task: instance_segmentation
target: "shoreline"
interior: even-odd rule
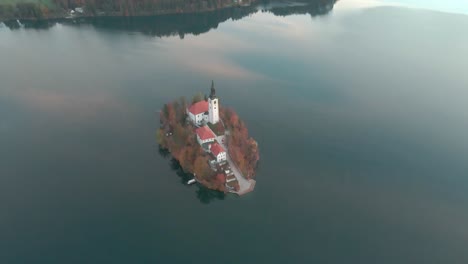
[[[226,109],[221,107],[212,81],[210,96],[201,93],[195,94],[189,104],[183,96],[171,102],[165,104],[159,113],[160,119],[160,126],[156,134],[156,138],[160,147],[168,150],[170,154],[180,165],[183,171],[193,175],[197,182],[209,189],[242,195],[254,190],[255,182],[252,178],[255,174],[256,166],[259,159],[258,143],[249,135],[246,125],[232,109]]]
[[[239,169],[236,163],[232,159],[229,154],[229,150],[226,144],[221,143],[223,147],[227,149],[227,163],[234,171],[234,175],[239,182],[243,182],[243,184],[240,184],[240,189],[236,190],[230,189],[225,186],[222,189],[218,188],[212,188],[209,184],[210,182],[196,174],[194,171],[188,170],[187,171],[181,166],[183,171],[192,175],[195,180],[205,188],[212,190],[219,191],[225,193],[225,194],[230,193],[240,196],[244,195],[253,191],[256,184],[256,180],[252,178],[246,178]],[[165,148],[173,159],[174,159],[180,164],[181,161],[174,155],[170,148]],[[220,138],[225,137],[225,135],[219,135],[216,139]]]
[[[0,23],[9,23],[18,21],[23,22],[57,22],[61,21],[78,19],[109,18],[146,18],[170,15],[186,15],[197,14],[210,13],[221,10],[225,9],[236,8],[246,8],[251,7],[257,4],[258,0],[254,0],[248,4],[234,4],[226,5],[219,7],[202,9],[198,10],[189,11],[177,10],[149,12],[140,12],[136,14],[128,15],[117,13],[93,14],[81,14],[72,16],[68,13],[60,12],[53,13],[44,17],[20,17],[16,16],[12,17],[4,17],[0,16]]]

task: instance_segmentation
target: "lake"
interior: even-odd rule
[[[37,23],[0,24],[0,263],[402,263],[468,263],[468,73],[468,15],[384,5],[357,0],[336,2],[329,0],[309,5],[293,3],[229,9],[211,13],[128,19],[111,18]],[[241,197],[214,192],[195,185],[186,186],[187,177],[155,143],[159,109],[167,102],[182,95],[189,98],[198,91],[208,93],[213,79],[221,103],[236,110],[260,145],[260,160],[255,191]]]

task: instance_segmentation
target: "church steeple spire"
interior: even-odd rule
[[[212,79],[211,87],[210,98],[212,99],[216,98],[216,94],[215,94],[216,92],[214,86],[214,82]]]

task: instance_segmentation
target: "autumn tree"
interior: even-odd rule
[[[230,156],[237,166],[242,173],[248,178],[252,177],[254,175],[258,160],[259,160],[258,145],[255,141],[249,136],[247,128],[245,124],[238,116],[235,112],[230,109],[225,109],[222,112],[223,119],[226,127],[230,132],[227,138],[228,151]]]
[[[217,180],[218,184],[222,184],[224,185],[226,181],[226,178],[224,174],[220,173],[219,172],[216,176],[216,182]]]
[[[210,172],[211,170],[209,166],[207,157],[201,155],[197,157],[195,161],[193,170],[196,175],[202,177],[206,177],[210,175]]]
[[[202,101],[204,98],[203,94],[201,93],[197,93],[197,94],[193,96],[192,100],[192,104]]]
[[[164,104],[163,106],[163,110],[162,111],[163,115],[167,120],[169,117],[169,113],[168,104]]]
[[[167,104],[167,119],[170,130],[171,129],[175,126],[176,122],[177,124],[176,113],[173,104],[171,103],[172,104]]]

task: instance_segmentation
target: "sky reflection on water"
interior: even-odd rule
[[[115,263],[148,262],[187,263],[199,260],[206,262],[229,259],[238,263],[466,263],[468,238],[467,189],[468,76],[464,73],[468,66],[467,16],[376,5],[350,8],[348,1],[339,1],[332,12],[325,16],[298,15],[278,16],[268,12],[254,12],[238,20],[231,20],[232,13],[135,21],[121,20],[93,21],[75,25],[60,23],[38,30],[0,28],[0,183],[1,255],[9,263],[70,263],[110,262]],[[156,145],[157,111],[168,100],[208,89],[213,78],[222,104],[235,108],[260,144],[261,158],[256,191],[244,197],[222,196],[183,184],[185,177],[170,159],[161,154]],[[233,254],[226,241],[242,245],[243,255]],[[187,30],[187,20],[200,22],[193,31]]]

